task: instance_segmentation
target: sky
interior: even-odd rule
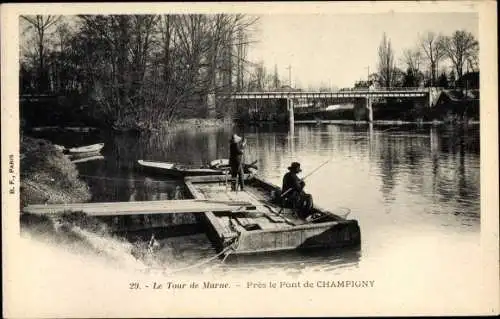
[[[248,59],[255,62],[262,59],[269,72],[273,72],[276,63],[282,81],[288,83],[289,72],[287,68],[291,64],[292,86],[304,87],[324,85],[334,87],[352,87],[355,81],[366,80],[369,66],[370,73],[376,71],[377,63],[377,51],[384,32],[391,41],[394,51],[396,63],[399,63],[403,50],[417,46],[419,36],[429,31],[450,35],[457,30],[466,30],[478,38],[479,18],[477,13],[462,12],[456,13],[412,13],[401,12],[397,13],[353,14],[338,14],[262,15],[253,38],[258,41],[249,50]]]

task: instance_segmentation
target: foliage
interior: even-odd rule
[[[442,43],[443,49],[447,56],[451,61],[455,69],[457,78],[461,78],[463,74],[463,70],[466,63],[471,66],[473,72],[477,67],[477,63],[479,44],[472,34],[463,30],[457,30],[449,37],[443,38]]]
[[[55,148],[53,144],[45,140],[31,138],[27,136],[23,136],[21,143],[20,152],[22,156],[21,165],[21,203],[26,204],[57,203],[80,202],[90,199],[90,194],[87,185],[78,179],[78,172],[74,164],[60,151]]]
[[[419,87],[424,77],[424,75],[417,69],[408,68],[404,74],[403,75],[403,81],[402,86],[405,87]]]
[[[432,86],[436,85],[437,71],[439,68],[439,63],[444,57],[443,39],[443,35],[437,35],[433,32],[428,32],[420,38],[420,46],[426,58],[429,65],[430,81],[430,85]]]
[[[393,86],[416,87],[423,85],[426,86],[437,86],[446,87],[455,85],[455,80],[462,77],[464,70],[468,73],[478,71],[478,56],[479,44],[472,34],[463,30],[458,30],[449,36],[434,33],[429,31],[420,36],[418,44],[416,47],[404,49],[401,57],[399,61],[405,71],[404,73],[394,64],[394,55],[390,39],[384,34],[378,49],[378,71],[375,78],[380,86],[393,87]],[[448,77],[446,77],[446,67],[440,67],[440,63],[446,64],[446,62],[450,62],[453,68],[450,72]],[[437,72],[442,72],[439,76]],[[362,85],[359,82],[357,86]]]
[[[390,87],[394,86],[395,70],[394,53],[392,48],[390,38],[389,40],[384,32],[381,43],[378,49],[378,56],[379,60],[378,63],[379,85],[383,87]]]
[[[448,79],[445,73],[443,71],[439,77],[437,83],[438,86],[444,88],[449,88]]]
[[[47,16],[23,17],[24,25],[23,43],[29,43],[33,38],[44,47],[33,52],[31,45],[22,46],[23,61],[20,74],[21,92],[39,93],[46,92],[63,95],[69,92],[77,91],[92,109],[94,117],[117,129],[130,129],[149,130],[165,122],[169,123],[176,117],[202,113],[207,93],[237,89],[243,85],[246,49],[250,45],[252,28],[258,19],[240,14],[217,14],[213,15],[194,14],[190,15],[83,15],[60,18]],[[40,78],[32,77],[36,70],[41,74],[47,74],[44,88],[33,86]],[[36,36],[32,30],[44,29],[43,37]],[[42,21],[40,27],[35,21]]]

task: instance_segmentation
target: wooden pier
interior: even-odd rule
[[[48,205],[32,205],[24,207],[21,212],[27,214],[54,216],[58,214],[72,212],[82,212],[87,216],[94,217],[110,226],[113,231],[146,231],[153,229],[184,225],[205,225],[208,236],[219,250],[227,250],[234,254],[249,254],[275,251],[318,248],[333,248],[359,245],[361,236],[357,220],[347,220],[344,216],[340,216],[318,207],[314,207],[312,218],[306,220],[298,218],[292,209],[282,209],[273,199],[279,188],[255,177],[251,177],[245,180],[245,191],[232,191],[225,176],[198,176],[184,178],[185,185],[192,199],[176,200],[64,204]]]
[[[116,202],[88,203],[66,204],[40,205],[30,205],[22,209],[23,213],[40,214],[53,214],[67,212],[71,211],[76,212],[82,212],[90,216],[115,216],[138,215],[165,214],[198,213],[204,213],[208,211],[223,212],[237,211],[243,209],[255,209],[252,203],[239,201],[219,201],[211,200],[195,199],[193,200],[166,200],[156,201]]]

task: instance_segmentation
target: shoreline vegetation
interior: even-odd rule
[[[291,91],[297,90],[319,92],[340,89],[322,84],[308,87],[285,85],[276,64],[273,71],[267,69],[264,61],[249,61],[249,52],[258,37],[259,17],[242,14],[196,14],[192,15],[80,15],[74,16],[44,15],[20,16],[21,31],[19,86],[23,124],[27,127],[46,125],[92,126],[126,132],[150,132],[188,127],[222,126],[230,118],[248,120],[249,106],[241,108],[227,99],[215,99],[214,94],[234,92]],[[453,108],[468,103],[461,92],[479,88],[478,58],[479,44],[474,35],[465,30],[456,30],[448,35],[427,32],[419,37],[415,47],[405,49],[402,57],[396,57],[389,37],[384,33],[378,48],[378,63],[376,72],[353,84],[353,88],[403,88],[428,87],[454,91],[448,98]],[[285,125],[287,118],[282,101],[274,101],[275,106],[262,105],[253,111],[259,119],[274,119]],[[417,119],[434,120],[434,116],[406,106],[407,113],[402,116],[395,114],[387,117],[374,114],[374,119],[409,120]],[[345,113],[342,119],[361,119],[367,116]],[[191,120],[201,119],[218,118],[215,122]],[[389,104],[405,104],[391,100]],[[462,116],[458,108],[455,113]]]
[[[111,130],[115,132],[131,132],[129,131],[146,132],[167,131],[167,133],[178,131],[178,130],[193,129],[218,128],[231,126],[234,124],[232,120],[222,119],[191,118],[190,118],[180,119],[172,123],[163,123],[156,128],[141,129],[135,128],[116,128],[112,127]],[[96,126],[75,126],[73,125],[69,126],[61,125],[59,126],[53,125],[47,126],[34,126],[26,129],[27,131],[38,132],[49,131],[72,132],[79,132],[83,133],[100,130],[100,127]]]
[[[20,226],[21,234],[30,238],[35,238],[40,241],[63,248],[68,251],[88,254],[92,256],[110,258],[119,263],[135,264],[139,266],[152,265],[157,259],[148,245],[149,240],[141,238],[137,238],[131,242],[125,238],[112,233],[105,223],[80,211],[66,211],[48,216],[25,213],[20,214]],[[25,205],[36,204],[65,204],[83,202],[87,202],[92,198],[88,185],[78,178],[78,171],[75,165],[59,150],[48,140],[24,136],[21,141],[21,168],[20,205],[21,212]],[[92,237],[98,235],[101,243],[96,243]],[[123,254],[116,254],[118,248]],[[105,247],[111,247],[109,251]]]
[[[21,175],[20,198],[21,206],[32,204],[48,204],[85,202],[91,199],[91,195],[88,186],[78,178],[78,172],[74,163],[49,141],[44,139],[33,138],[28,136],[23,136],[20,144],[21,164]]]
[[[480,120],[473,118],[461,118],[458,116],[452,116],[444,119],[424,120],[420,119],[416,120],[373,120],[371,123],[365,120],[333,119],[322,119],[320,118],[295,120],[295,124],[327,124],[350,125],[367,125],[371,124],[378,125],[443,125],[447,124],[458,125],[480,125]],[[143,132],[157,132],[174,133],[177,131],[189,129],[202,129],[232,127],[238,124],[248,125],[283,124],[273,120],[267,121],[258,121],[260,120],[240,122],[229,120],[210,119],[198,118],[191,118],[189,119],[182,119],[174,123],[166,124],[159,128],[153,128],[146,130],[122,129],[119,130],[111,129],[115,132],[128,132],[132,131]],[[75,126],[35,126],[26,130],[33,132],[55,131],[64,132],[79,132],[83,133],[100,130],[100,127],[85,126],[81,127]]]

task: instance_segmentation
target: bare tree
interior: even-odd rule
[[[54,38],[54,49],[48,45],[47,32],[58,20],[52,16],[42,16],[24,17],[21,21],[37,32],[30,39],[23,33],[23,44],[33,41],[31,45],[22,48],[36,47],[36,50],[23,50],[24,86],[28,87],[29,74],[35,70],[51,68],[50,78],[61,93],[66,88],[78,88],[81,95],[90,101],[92,116],[116,128],[150,129],[155,125],[169,122],[177,116],[200,116],[204,110],[204,100],[208,93],[221,90],[231,90],[233,73],[238,75],[237,83],[240,88],[244,88],[250,68],[245,56],[251,41],[252,27],[258,18],[239,14],[191,14],[187,15],[81,15],[74,18],[74,29],[60,23]]]
[[[395,67],[394,60],[394,54],[392,49],[390,40],[388,40],[384,32],[382,41],[378,49],[379,62],[378,63],[378,69],[380,85],[386,87],[392,87],[394,80],[394,71]]]
[[[402,62],[406,65],[407,69],[413,70],[411,71],[417,74],[420,70],[422,59],[422,54],[420,50],[416,49],[407,49],[403,51],[403,53]]]
[[[447,57],[449,57],[452,62],[455,69],[458,80],[463,74],[463,69],[466,62],[477,61],[479,46],[478,42],[471,33],[463,30],[459,30],[454,32],[452,36],[443,38],[442,42],[442,46]]]
[[[250,76],[250,88],[255,90],[257,91],[261,91],[265,89],[267,85],[266,86],[267,78],[268,78],[267,71],[264,65],[264,61],[260,61],[254,66],[254,70],[253,72]]]
[[[405,49],[402,56],[401,61],[406,67],[406,71],[402,78],[404,78],[403,82],[403,86],[418,86],[422,79],[423,75],[420,69],[422,60],[422,55],[421,51],[417,48],[413,49]]]
[[[438,67],[440,62],[444,56],[445,52],[442,43],[442,36],[436,34],[432,32],[427,32],[424,36],[420,38],[420,46],[423,51],[425,56],[429,63],[429,69],[431,80],[431,85],[435,85],[437,77],[437,73]]]
[[[45,75],[46,73],[45,67],[46,47],[47,36],[53,26],[60,20],[61,16],[49,15],[36,15],[34,16],[21,16],[22,19],[28,23],[28,29],[34,29],[35,33],[36,52],[38,57],[38,87],[41,92],[45,91],[48,87],[48,80]]]
[[[280,87],[280,83],[278,71],[277,65],[275,64],[274,68],[273,85],[274,88],[277,89]]]

